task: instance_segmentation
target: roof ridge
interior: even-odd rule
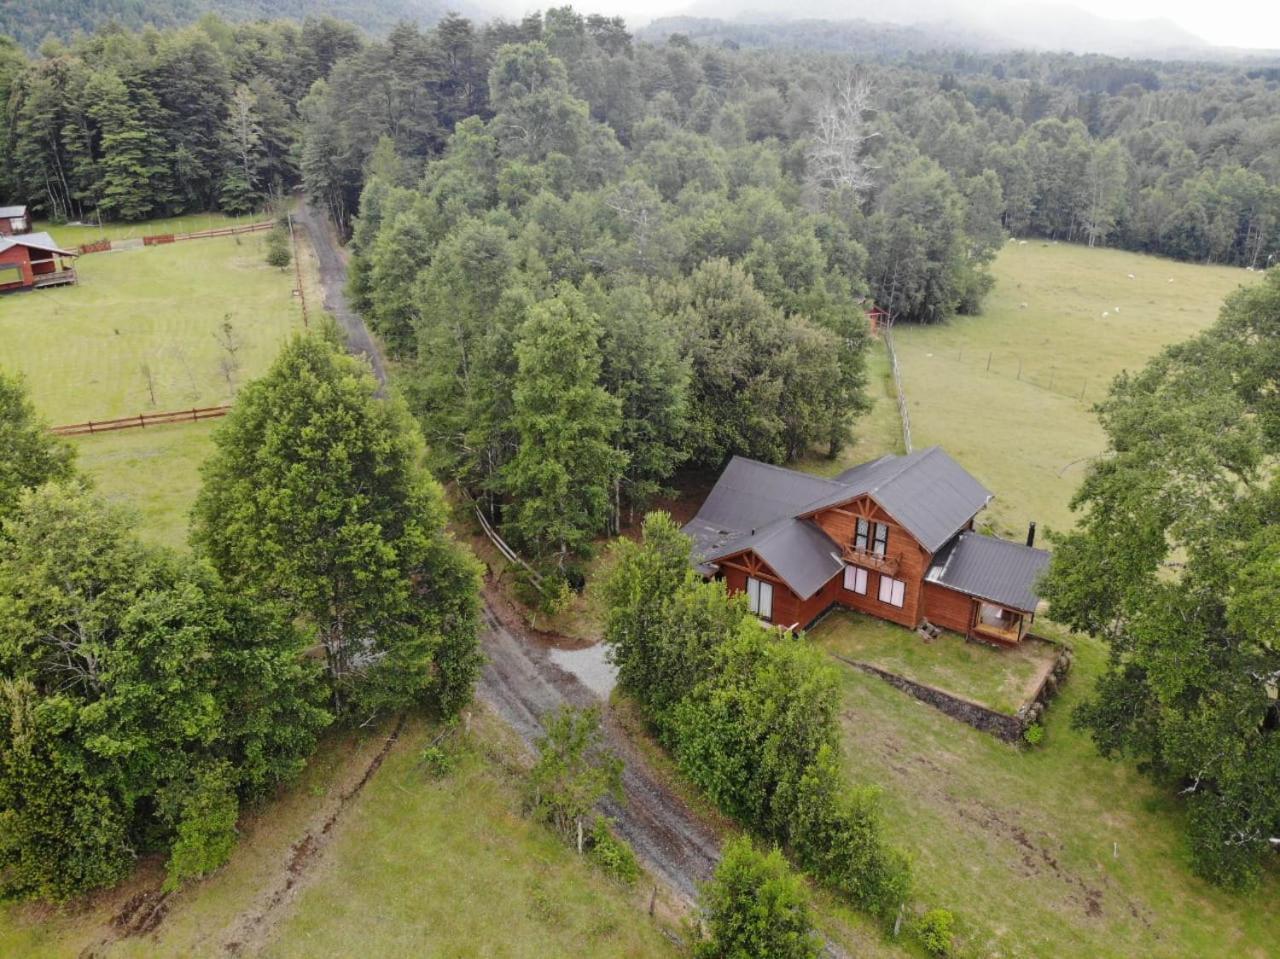
[[[735,454],[731,457],[730,464],[735,460],[739,460],[776,471],[831,485],[840,486],[844,485],[831,478],[817,475],[744,456],[740,454]]]

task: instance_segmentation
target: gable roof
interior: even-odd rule
[[[835,481],[842,489],[806,506],[803,515],[809,515],[864,495],[869,495],[915,537],[929,552],[936,552],[964,525],[992,499],[992,494],[939,447],[934,446],[902,456],[886,456],[852,468],[837,476]]]
[[[17,246],[68,256],[78,256],[77,252],[59,248],[48,232],[41,232],[15,236],[0,237],[0,253]]]
[[[694,555],[701,571],[710,574],[716,561],[751,549],[802,599],[807,599],[842,569],[839,546],[809,518],[819,511],[864,495],[870,495],[932,553],[937,551],[989,501],[992,495],[941,449],[934,447],[905,456],[885,456],[853,468],[830,480],[736,456],[732,458],[694,519],[685,525],[684,532],[694,540]]]
[[[17,205],[15,206],[0,206],[0,218],[9,218],[24,217],[28,211],[26,205]]]
[[[970,531],[965,531],[936,555],[925,577],[926,581],[1024,612],[1033,612],[1038,604],[1037,581],[1049,562],[1050,554],[1046,551],[999,539]]]

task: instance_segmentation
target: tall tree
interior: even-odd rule
[[[503,471],[505,487],[513,499],[504,524],[519,540],[533,548],[539,556],[553,557],[562,570],[569,559],[586,551],[592,537],[605,530],[612,494],[626,464],[626,455],[615,447],[620,423],[619,402],[601,387],[600,322],[579,292],[566,286],[550,299],[534,304],[520,329],[516,347],[518,366],[515,380],[513,422],[518,444],[514,456]]]
[[[15,509],[22,493],[48,482],[70,479],[74,472],[74,450],[65,442],[50,435],[36,413],[20,379],[0,371],[0,447],[6,452],[0,458],[0,522]]]
[[[423,702],[451,714],[469,699],[479,660],[476,647],[478,573],[474,559],[447,536],[442,490],[422,469],[423,448],[410,419],[398,401],[379,399],[370,373],[320,336],[290,340],[266,376],[243,389],[225,426],[218,432],[193,514],[193,540],[232,587],[266,602],[277,603],[306,624],[324,648],[335,709],[373,711]]]

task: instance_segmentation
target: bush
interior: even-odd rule
[[[799,878],[776,849],[767,855],[755,849],[749,837],[740,837],[729,842],[712,881],[703,888],[701,915],[709,936],[695,948],[697,959],[739,959],[746,956],[766,959],[812,959],[819,955],[820,945],[812,927],[807,896]]]
[[[589,839],[589,855],[610,877],[626,885],[633,885],[640,876],[639,863],[631,846],[624,840],[614,835],[610,829],[608,821],[603,817],[598,817],[593,825]]]
[[[952,954],[954,917],[950,911],[938,908],[929,911],[917,920],[913,930],[916,938],[927,951],[934,956],[945,957]]]
[[[277,225],[269,233],[266,240],[266,261],[269,265],[283,270],[290,265],[292,258],[288,233]]]
[[[1032,723],[1024,730],[1023,737],[1026,742],[1032,746],[1039,746],[1043,741],[1045,733],[1044,728],[1040,723]]]
[[[419,757],[430,777],[437,779],[443,778],[453,772],[456,766],[456,758],[440,744],[433,744],[424,748]]]

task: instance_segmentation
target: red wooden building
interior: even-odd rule
[[[937,446],[904,456],[888,456],[857,466],[829,480],[738,457],[731,460],[695,518],[684,529],[694,540],[697,565],[704,576],[722,578],[731,590],[747,592],[753,613],[784,628],[805,628],[834,605],[851,608],[915,629],[926,622],[976,638],[1005,643],[1019,643],[1033,620],[1038,602],[1035,583],[1048,562],[1048,552],[975,532],[973,519],[993,495]]]
[[[31,233],[31,221],[27,206],[0,206],[0,236],[10,236]]]
[[[0,237],[0,292],[72,284],[77,280],[75,269],[69,262],[79,254],[58,247],[48,233],[33,233],[19,236]]]

